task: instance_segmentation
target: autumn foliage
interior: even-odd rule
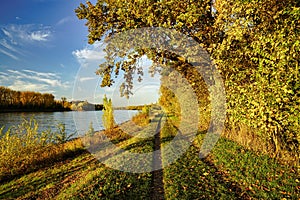
[[[15,111],[22,110],[20,111],[29,110],[37,110],[35,111],[42,110],[69,110],[69,106],[67,101],[65,100],[59,101],[55,100],[55,98],[53,94],[45,93],[43,94],[38,92],[28,91],[15,91],[10,89],[6,87],[0,86],[0,107],[1,111]]]
[[[161,1],[151,0],[141,1],[131,0],[126,2],[118,0],[114,1],[98,0],[96,4],[89,3],[81,4],[76,10],[78,18],[87,20],[89,43],[107,39],[118,33],[132,29],[148,27],[161,27],[176,30],[192,38],[208,52],[222,75],[227,96],[227,119],[226,123],[227,131],[240,131],[246,138],[249,130],[271,147],[270,153],[284,158],[284,151],[294,154],[295,158],[299,157],[300,143],[300,129],[299,118],[300,114],[299,89],[299,81],[300,15],[299,2],[290,0],[285,1],[271,0],[262,1],[252,0],[212,0],[199,1],[181,0]],[[133,49],[129,52],[122,52],[122,48],[107,48],[107,61],[101,64],[97,74],[103,78],[101,86],[110,86],[114,83],[113,76],[119,76],[121,69],[124,73],[124,83],[121,90],[125,96],[130,96],[130,91],[133,87],[133,75],[141,76],[144,72],[137,65],[141,57],[146,55],[154,63],[152,67],[171,67],[181,69],[181,73],[186,75],[198,96],[207,92],[199,92],[201,81],[196,78],[197,74],[192,75],[187,73],[190,65],[187,60],[179,60],[169,53],[152,49]]]

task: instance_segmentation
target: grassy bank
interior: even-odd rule
[[[78,139],[71,141],[47,143],[40,151],[29,151],[19,156],[19,164],[9,168],[1,168],[2,172],[0,190],[0,199],[131,199],[150,199],[153,192],[153,173],[127,173],[110,168],[101,163],[82,145],[82,141],[92,141],[98,143],[89,136],[82,140]],[[162,181],[165,199],[300,199],[299,167],[281,164],[271,157],[247,149],[232,140],[221,138],[218,142],[209,156],[201,160],[198,155],[200,146],[206,132],[198,133],[198,139],[173,163],[162,169]],[[130,136],[124,132],[126,124],[121,127],[105,133],[116,145],[128,151],[141,153],[154,151],[154,138],[150,137],[146,139]],[[171,122],[165,123],[161,133],[161,147],[169,144],[177,133],[177,130]],[[140,127],[136,130],[136,135],[144,134],[149,129]],[[162,162],[168,159],[170,154],[162,153]],[[6,159],[5,154],[1,154],[1,160]],[[127,126],[132,127],[129,121]],[[100,133],[94,133],[94,137]],[[42,156],[41,152],[45,152]]]
[[[97,198],[110,199],[140,199],[138,198],[149,199],[151,191],[151,173],[143,173],[137,174],[124,172],[112,169],[99,162],[83,145],[95,138],[100,133],[90,134],[81,139],[75,139],[71,141],[58,141],[47,138],[48,142],[44,145],[41,141],[46,139],[46,135],[40,136],[36,131],[38,125],[34,122],[25,121],[21,126],[28,130],[22,138],[26,139],[27,143],[19,148],[16,147],[19,143],[13,141],[9,142],[7,141],[17,138],[18,134],[6,133],[9,138],[2,138],[2,144],[7,143],[6,147],[13,146],[15,147],[9,151],[19,149],[18,156],[13,157],[12,153],[6,155],[1,153],[1,158],[12,159],[10,163],[16,163],[8,168],[5,162],[1,162],[0,193],[0,199],[79,199],[84,199],[88,198],[93,199]],[[112,131],[106,132],[106,136],[117,145],[129,151],[138,152],[151,152],[153,149],[153,142],[151,139],[146,144],[144,140],[139,140],[131,138],[119,128],[116,128]],[[39,138],[34,149],[29,143],[31,138]],[[58,137],[59,135],[49,132],[49,138]],[[97,141],[93,140],[93,144],[96,145]]]
[[[52,163],[62,160],[66,157],[71,157],[84,150],[83,146],[80,140],[74,140],[67,143],[66,142],[69,138],[62,123],[57,125],[58,131],[56,132],[51,131],[50,129],[42,132],[38,131],[39,126],[34,119],[26,120],[24,119],[22,123],[16,126],[9,127],[7,131],[3,131],[4,127],[0,129],[0,178],[1,182],[14,177],[27,173],[44,166],[51,166]]]
[[[212,152],[204,159],[199,159],[199,152],[205,133],[198,134],[198,140],[195,140],[188,150],[175,162],[164,169],[164,179],[165,195],[166,199],[300,199],[300,184],[299,180],[300,170],[299,166],[288,165],[280,164],[276,159],[264,154],[257,153],[246,148],[231,140],[227,139],[221,137],[218,141]],[[162,132],[162,146],[166,146],[177,133],[177,129],[170,123]],[[168,154],[164,155],[163,160],[169,159]]]

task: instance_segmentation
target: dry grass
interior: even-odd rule
[[[29,149],[27,148],[23,151],[27,153],[25,153],[20,156],[13,156],[8,154],[6,155],[1,155],[0,166],[0,182],[10,179],[21,174],[25,174],[33,171],[44,166],[49,166],[56,162],[60,161],[67,157],[71,157],[76,155],[84,150],[83,144],[80,139],[76,139],[62,144],[49,144],[45,146],[39,146]]]
[[[139,113],[136,115],[132,117],[132,121],[137,125],[143,127],[147,126],[150,122],[149,114],[148,113],[144,113],[143,112]]]
[[[15,127],[11,127],[8,131],[4,132],[1,128],[0,135],[0,182],[22,174],[30,172],[42,166],[50,165],[54,162],[58,161],[67,156],[70,156],[81,150],[85,149],[84,148],[80,139],[75,139],[71,141],[57,141],[57,138],[61,138],[59,134],[66,134],[61,132],[57,133],[51,132],[50,130],[43,132],[38,132],[38,124],[32,119],[29,121],[25,121],[21,124]]]
[[[261,137],[254,131],[247,126],[242,124],[231,129],[227,129],[223,132],[222,136],[233,141],[234,141],[248,149],[261,154],[269,155],[270,157],[277,158],[279,162],[283,163],[284,164],[295,165],[299,165],[299,157],[291,152],[290,152],[286,150],[282,149],[276,153],[275,154],[274,146],[271,142]]]
[[[299,152],[294,152],[288,151],[281,147],[276,153],[274,144],[269,140],[259,135],[259,131],[253,129],[244,124],[239,124],[234,126],[232,125],[226,127],[222,134],[222,137],[226,138],[235,142],[236,142],[246,148],[260,154],[268,155],[268,156],[276,159],[283,164],[293,165],[295,166],[299,165],[300,160],[299,156]],[[200,116],[199,131],[202,132],[207,130],[209,126],[210,118],[210,109],[208,108],[200,107]]]

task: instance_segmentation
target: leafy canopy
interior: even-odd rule
[[[299,75],[300,17],[299,1],[289,0],[282,1],[276,0],[218,0],[214,1],[206,0],[119,0],[98,0],[95,6],[89,2],[81,5],[75,10],[79,19],[86,19],[89,30],[89,44],[102,40],[106,40],[118,33],[138,28],[149,27],[161,27],[176,30],[192,38],[208,51],[221,72],[227,95],[228,126],[232,127],[245,124],[256,130],[264,138],[272,142],[277,152],[281,147],[299,153],[300,144],[300,127],[299,123],[300,109]],[[113,84],[113,77],[120,74],[121,69],[124,73],[124,83],[121,89],[122,95],[129,96],[133,85],[132,79],[134,74],[143,76],[143,69],[135,64],[145,55],[154,62],[152,72],[159,71],[158,67],[171,66],[186,77],[196,92],[200,101],[200,96],[207,96],[207,91],[199,74],[192,70],[191,65],[186,57],[182,57],[163,50],[152,48],[141,48],[131,49],[120,45],[115,48],[111,45],[106,48],[106,62],[101,64],[97,72],[102,78],[102,86],[109,86]],[[180,45],[184,45],[183,41]]]

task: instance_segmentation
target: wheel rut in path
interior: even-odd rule
[[[162,117],[164,116],[161,116],[157,127],[156,132],[154,139],[154,143],[153,162],[153,169],[157,169],[159,170],[152,171],[152,188],[151,199],[156,200],[161,200],[165,199],[164,196],[164,192],[163,175],[162,162],[161,151],[157,151],[161,149],[161,125]]]

